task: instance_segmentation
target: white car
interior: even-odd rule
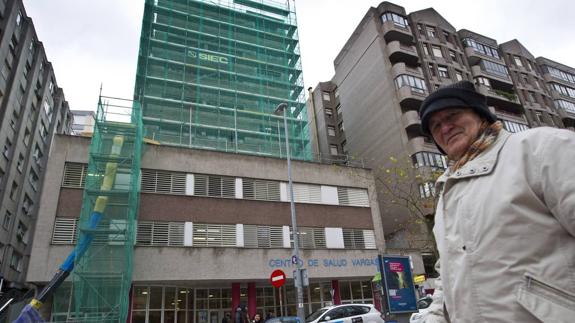
[[[385,323],[380,312],[371,304],[347,304],[341,305],[330,306],[319,309],[306,317],[306,323],[321,323],[325,322],[334,323]]]

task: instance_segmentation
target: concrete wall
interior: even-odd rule
[[[256,279],[267,279],[272,269],[276,268],[274,260],[289,259],[291,253],[289,249],[192,248],[159,247],[136,247],[134,262],[134,280]],[[80,209],[80,190],[60,189],[65,161],[87,163],[89,140],[85,138],[59,135],[55,139],[48,165],[45,189],[40,202],[41,213],[38,220],[27,280],[33,282],[44,282],[50,279],[54,272],[72,249],[70,246],[50,245],[55,216],[74,216],[70,209]],[[292,164],[294,182],[314,183],[328,185],[367,188],[370,199],[370,208],[358,208],[323,205],[307,205],[296,203],[299,225],[315,225],[327,227],[345,223],[349,226],[369,227],[374,229],[378,250],[385,249],[378,204],[375,193],[375,184],[370,171],[365,169],[317,164],[297,161]],[[285,160],[244,155],[147,145],[144,150],[142,164],[143,168],[244,177],[286,181],[287,171]],[[242,215],[229,221],[236,223],[269,223],[268,216],[278,217],[285,225],[289,211],[289,203],[210,198],[161,196],[154,194],[142,194],[141,217],[151,217],[156,211],[167,215],[161,219],[190,219],[183,212],[200,214],[200,218],[214,220],[212,207],[232,214],[241,209]],[[318,266],[310,266],[310,275],[317,277],[367,277],[376,273],[375,265],[365,261],[354,267],[352,259],[375,259],[377,250],[303,250],[302,257],[306,262],[317,258]],[[190,204],[186,211],[168,200],[178,198]],[[161,208],[176,208],[172,215]],[[333,267],[329,261],[325,267],[323,260],[334,260]]]

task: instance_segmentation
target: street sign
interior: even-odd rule
[[[278,269],[278,270],[273,271],[270,277],[270,281],[273,286],[277,288],[279,288],[284,285],[286,277],[284,272],[283,271]]]
[[[296,255],[293,255],[291,258],[292,265],[293,264],[297,264],[299,259],[298,258]]]

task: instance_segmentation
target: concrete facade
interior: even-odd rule
[[[2,224],[0,231],[0,272],[5,280],[4,288],[23,288],[30,250],[35,221],[39,212],[38,206],[46,167],[46,163],[54,134],[59,133],[70,133],[72,117],[62,89],[58,87],[52,66],[47,59],[42,44],[38,39],[31,19],[26,14],[22,1],[10,0],[0,2],[0,60],[2,64],[0,75],[0,146],[4,155],[0,158],[0,220]]]
[[[289,243],[290,212],[286,191],[287,170],[285,160],[273,158],[162,146],[145,145],[141,168],[176,174],[226,176],[236,178],[235,198],[218,198],[188,193],[180,194],[142,192],[138,222],[155,223],[185,223],[185,230],[196,224],[232,225],[237,228],[236,245],[229,247],[196,247],[188,231],[184,232],[184,244],[176,246],[160,245],[144,246],[137,242],[135,247],[133,276],[135,288],[149,288],[146,286],[183,286],[194,289],[204,287],[234,290],[240,286],[269,288],[269,276],[274,269],[285,270],[291,285],[290,260],[292,252]],[[300,253],[312,285],[333,284],[338,281],[369,283],[377,270],[374,259],[386,249],[373,175],[368,169],[295,161],[292,166],[294,185],[314,185],[321,188],[321,198],[313,202],[299,202],[296,194],[296,208],[299,228],[315,228],[325,233],[326,247],[303,248]],[[82,189],[67,187],[67,168],[70,164],[85,165],[88,161],[89,138],[57,135],[50,156],[37,226],[27,279],[31,284],[44,285],[72,249],[72,244],[58,242],[56,237],[61,231],[56,228],[59,220],[77,218],[80,214]],[[242,228],[249,225],[268,226],[280,226],[284,228],[283,248],[265,248],[241,247],[248,241]],[[242,195],[241,182],[251,179],[280,182],[281,198],[275,201],[246,199]],[[347,229],[373,232],[373,244],[357,248],[348,246],[347,240],[336,233]],[[351,188],[364,191],[366,200],[363,206],[345,206],[341,195],[333,193],[342,188]],[[258,311],[273,309],[279,313],[279,304],[257,307]],[[415,261],[415,272],[423,273],[423,264]],[[291,298],[284,306],[286,311],[295,306]],[[310,303],[305,305],[308,313],[319,305]],[[374,303],[374,295],[361,299]],[[323,299],[320,305],[336,301]],[[217,308],[222,313],[231,308]],[[135,315],[144,315],[135,308]]]

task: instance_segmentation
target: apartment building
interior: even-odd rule
[[[0,231],[0,273],[4,280],[3,291],[23,288],[29,259],[32,234],[36,220],[41,213],[38,207],[46,169],[47,156],[55,133],[70,133],[71,124],[73,119],[62,89],[58,87],[52,66],[47,59],[42,43],[38,39],[31,18],[27,16],[21,0],[0,1],[0,59],[1,63],[0,80],[0,145],[2,152],[0,159],[0,220],[2,224]]]
[[[291,257],[290,208],[288,201],[286,163],[283,159],[149,144],[144,147],[141,165],[142,175],[133,268],[133,282],[130,313],[132,322],[168,322],[177,317],[177,322],[220,322],[226,312],[233,311],[240,303],[248,306],[250,315],[272,311],[279,315],[295,314],[295,291],[293,286]],[[294,196],[299,231],[300,255],[309,274],[310,286],[304,289],[306,314],[326,304],[356,302],[379,303],[379,297],[371,280],[377,271],[374,258],[385,248],[381,220],[373,176],[368,169],[299,161],[293,161]],[[41,206],[43,214],[38,220],[28,277],[28,282],[41,286],[47,282],[75,244],[84,186],[86,182],[90,139],[85,137],[56,135],[47,167],[46,186],[59,188],[42,191]],[[270,272],[282,268],[289,280],[281,290],[274,289],[269,282]],[[65,284],[54,302],[60,304],[70,304]],[[51,313],[50,320],[61,320],[67,316],[66,310]],[[423,273],[423,264],[415,260],[415,272]]]
[[[336,92],[341,119],[334,119],[345,124],[345,152],[365,161],[367,166],[373,169],[375,178],[380,178],[377,170],[384,171],[391,159],[406,157],[421,171],[445,169],[447,160],[438,151],[432,141],[421,132],[418,108],[428,94],[439,87],[463,80],[475,82],[478,91],[487,96],[487,104],[508,131],[515,132],[538,126],[573,127],[573,82],[574,69],[543,58],[536,59],[519,41],[514,40],[499,44],[496,40],[466,29],[458,30],[432,8],[407,13],[403,7],[389,2],[383,2],[369,9],[337,56],[334,60],[335,74],[330,82],[322,82],[313,90],[314,104],[308,108],[314,110],[317,121],[314,140],[319,140],[318,147],[328,147],[334,143],[334,138],[327,133],[333,123],[323,122],[331,118],[324,112],[330,101],[319,100],[323,93],[331,90],[329,98]],[[381,184],[378,189],[380,205],[388,247],[408,250],[414,247],[406,242],[405,224],[412,215],[405,207],[398,207],[389,201],[394,197],[384,196]],[[434,188],[428,183],[418,183],[420,198],[430,198]],[[421,252],[430,273],[433,261],[430,250],[424,247]],[[433,215],[433,207],[423,208],[426,214]]]

